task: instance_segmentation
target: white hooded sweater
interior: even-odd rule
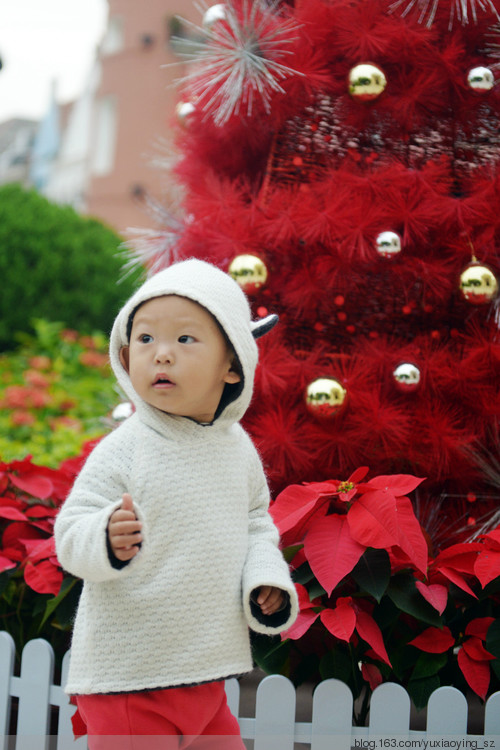
[[[257,352],[254,336],[260,324],[251,321],[248,302],[236,282],[217,268],[196,259],[176,264],[150,278],[124,306],[115,320],[110,341],[111,363],[120,384],[135,405],[135,413],[99,443],[86,462],[55,522],[56,552],[63,568],[84,581],[73,632],[69,674],[65,690],[71,694],[127,692],[197,684],[251,671],[252,667],[248,628],[273,635],[291,626],[298,612],[297,594],[278,546],[278,533],[268,512],[269,496],[265,476],[256,450],[238,422],[250,402]],[[239,359],[243,374],[242,383],[227,387],[214,421],[208,425],[162,412],[139,399],[119,358],[120,347],[128,344],[127,328],[132,313],[146,300],[169,294],[184,296],[203,305],[214,316],[225,331]],[[142,523],[142,547],[129,563],[119,563],[109,552],[106,529],[111,515],[120,505],[124,491],[131,494],[137,516]],[[277,586],[289,595],[287,610],[265,617],[251,600],[252,591],[263,585]]]

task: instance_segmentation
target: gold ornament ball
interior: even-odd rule
[[[473,90],[480,93],[490,91],[495,84],[495,78],[492,70],[488,68],[479,66],[472,69],[468,72],[467,79],[468,86]]]
[[[190,102],[179,102],[176,106],[175,111],[178,122],[186,129],[189,125],[189,120],[191,116],[195,111],[195,106]]]
[[[337,414],[343,408],[346,398],[347,392],[340,382],[332,378],[319,378],[310,383],[307,387],[305,400],[308,411],[317,418],[329,418]]]
[[[379,255],[384,258],[391,258],[400,253],[402,248],[401,237],[396,232],[390,231],[384,231],[377,236],[376,241],[376,250]]]
[[[202,25],[205,30],[209,32],[216,23],[220,21],[226,20],[226,11],[224,3],[220,3],[212,6],[207,9],[204,14],[202,21]]]
[[[413,392],[419,388],[421,375],[419,368],[414,364],[410,362],[405,362],[398,365],[393,372],[393,377],[397,386],[400,391],[407,393]]]
[[[228,270],[229,274],[239,285],[246,294],[255,294],[259,289],[265,285],[268,277],[268,272],[265,264],[259,257],[249,254],[244,254],[235,257],[231,263]]]
[[[468,302],[475,305],[488,304],[496,297],[499,288],[498,281],[491,269],[481,263],[471,262],[460,275],[459,286],[464,299]]]
[[[348,76],[348,89],[351,96],[361,101],[371,101],[379,97],[385,89],[387,84],[387,80],[383,71],[375,65],[371,63],[362,63],[351,69]]]

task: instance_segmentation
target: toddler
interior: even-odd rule
[[[248,628],[263,634],[276,634],[291,626],[299,610],[295,589],[278,546],[278,533],[268,513],[269,496],[265,476],[255,448],[238,422],[250,403],[257,357],[256,339],[275,324],[276,315],[252,322],[247,298],[232,278],[212,265],[194,259],[177,263],[151,277],[126,303],[115,320],[110,339],[110,362],[121,386],[135,406],[135,413],[95,446],[54,524],[57,554],[63,568],[85,581],[74,626],[67,692],[74,695],[87,731],[91,750],[111,747],[112,736],[147,737],[144,747],[152,748],[153,735],[169,736],[175,747],[243,749],[237,722],[225,701],[224,679],[252,670]]]

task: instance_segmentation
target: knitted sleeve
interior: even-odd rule
[[[242,581],[243,603],[245,614],[250,627],[254,631],[266,634],[274,634],[284,631],[292,625],[298,615],[298,601],[295,587],[291,579],[289,569],[278,546],[279,542],[279,534],[268,511],[269,503],[269,493],[265,476],[258,455],[254,452],[251,463],[251,473],[252,493],[249,508],[249,530],[248,549],[243,571]],[[265,585],[278,587],[288,596],[289,602],[285,609],[268,617],[263,616],[258,606],[252,600],[252,592]]]
[[[107,526],[111,515],[121,504],[123,492],[128,491],[128,475],[130,467],[127,463],[127,455],[117,439],[117,429],[98,444],[87,460],[56,519],[54,532],[57,556],[63,568],[70,573],[85,580],[100,582],[115,579],[126,574],[128,569],[133,569],[140,553],[123,568],[118,568],[112,565],[108,552],[107,539]],[[141,514],[136,504],[136,513]]]

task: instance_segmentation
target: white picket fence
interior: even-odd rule
[[[295,722],[296,693],[292,683],[283,676],[267,676],[257,687],[255,717],[238,717],[243,739],[253,740],[253,750],[293,750],[295,742],[312,750],[347,750],[354,748],[454,748],[458,750],[469,748],[500,747],[500,691],[491,696],[485,706],[483,735],[467,735],[468,709],[466,699],[460,691],[451,687],[441,687],[432,694],[427,707],[427,726],[425,731],[410,730],[410,698],[402,687],[393,683],[382,684],[374,692],[371,700],[370,725],[362,728],[351,726],[353,701],[351,692],[345,684],[335,679],[324,680],[314,691],[311,722]],[[31,640],[23,650],[20,676],[13,675],[15,650],[13,640],[7,632],[0,632],[0,750],[40,750],[86,750],[86,737],[75,741],[72,732],[71,717],[75,709],[60,685],[53,684],[54,654],[49,643],[41,639]],[[239,716],[239,682],[233,679],[226,682],[228,702],[234,714]],[[18,698],[18,715],[15,736],[9,736],[10,715],[12,698]],[[57,738],[49,735],[52,707],[58,707]],[[66,678],[69,654],[65,655],[63,664],[62,685]]]

